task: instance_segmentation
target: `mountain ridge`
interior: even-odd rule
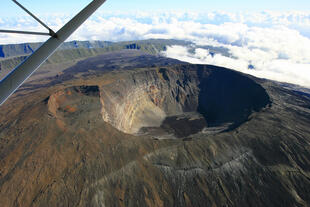
[[[161,52],[165,51],[168,46],[176,45],[188,47],[193,52],[195,47],[193,42],[188,41],[169,39],[149,39],[147,40],[130,41],[118,42],[96,41],[73,41],[64,43],[54,54],[54,55],[49,58],[44,65],[55,63],[63,63],[75,61],[114,51],[120,51],[125,49],[132,50],[139,50],[152,55],[161,55]],[[14,68],[18,65],[30,55],[41,43],[26,43],[24,44],[0,45],[0,50],[4,57],[0,58],[0,79],[4,77]],[[212,54],[220,54],[228,56],[229,54],[228,50],[224,48],[219,47],[205,46],[201,46],[201,47],[209,50]]]

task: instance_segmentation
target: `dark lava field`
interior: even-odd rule
[[[0,207],[50,206],[136,207],[154,206],[197,207],[201,206],[224,207],[310,206],[310,95],[295,86],[257,78],[228,69],[209,65],[194,65],[167,58],[147,54],[133,50],[123,50],[118,52],[112,52],[82,60],[61,69],[59,65],[49,64],[48,70],[57,69],[57,74],[47,71],[45,76],[42,69],[29,81],[20,88],[0,109]]]

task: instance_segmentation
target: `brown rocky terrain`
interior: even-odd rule
[[[205,65],[192,65],[173,60],[132,51],[113,52],[82,61],[54,76],[35,78],[28,82],[0,108],[0,206],[194,206],[310,206],[310,94],[294,90],[275,82],[255,78],[228,69]]]

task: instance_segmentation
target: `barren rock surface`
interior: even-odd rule
[[[102,111],[103,119],[125,133],[137,133],[142,127],[159,127],[167,117],[177,116],[189,112],[195,112],[199,113],[203,116],[207,123],[206,127],[220,126],[226,124],[236,127],[246,120],[253,111],[257,111],[271,103],[267,94],[264,89],[253,81],[236,73],[216,67],[198,65],[194,66],[183,65],[170,68],[161,67],[152,69],[139,70],[129,74],[128,78],[123,78],[117,81],[102,87],[101,96],[101,100],[103,107]],[[176,121],[182,119],[176,117]],[[179,125],[181,128],[186,126]]]
[[[4,105],[0,107],[0,206],[178,206],[310,206],[310,96],[305,92],[301,92],[271,81],[258,79],[227,69],[211,66],[186,64],[163,58],[123,51],[119,53],[112,53],[82,61],[67,69],[57,76],[28,82]],[[152,67],[147,65],[148,61],[154,63]]]

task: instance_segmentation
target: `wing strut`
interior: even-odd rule
[[[44,23],[38,18],[28,10],[16,0],[12,0],[13,2],[28,14],[44,27],[50,32],[48,33],[36,32],[24,31],[8,30],[0,30],[1,33],[10,33],[25,34],[38,35],[42,35],[55,36],[56,34],[55,32]]]
[[[44,63],[49,56],[53,54],[58,47],[82,24],[107,0],[94,0],[87,6],[64,26],[54,35],[51,37],[39,48],[23,62],[18,66],[2,80],[0,82],[0,105],[2,105],[23,83],[25,81],[35,72],[40,65]]]
[[[55,32],[51,29],[38,18],[33,14],[25,8],[25,7],[15,0],[11,0],[27,13],[37,21],[48,30],[50,35],[53,36],[55,35]]]
[[[11,33],[20,34],[35,35],[39,35],[50,36],[54,36],[49,33],[38,32],[26,31],[9,30],[2,30],[1,28],[0,33]]]

